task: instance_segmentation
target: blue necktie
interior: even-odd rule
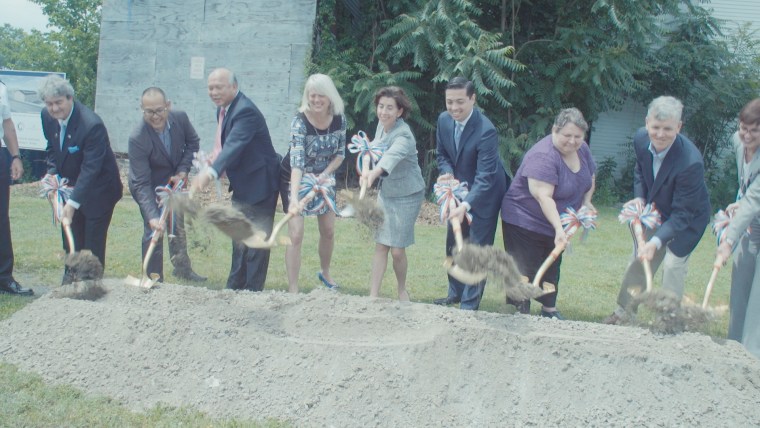
[[[66,126],[67,125],[63,124],[61,126],[60,136],[59,134],[60,142],[60,147],[62,151],[65,142]]]
[[[458,152],[459,148],[459,145],[463,128],[461,123],[457,122],[456,123],[454,135],[455,146]]]

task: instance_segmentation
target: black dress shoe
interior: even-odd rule
[[[207,280],[207,277],[202,276],[198,274],[191,270],[187,271],[177,271],[176,268],[173,272],[173,275],[178,278],[198,282],[203,282]]]
[[[460,303],[460,298],[454,297],[445,297],[447,298],[443,298],[435,299],[433,302],[434,304],[439,305],[447,305]]]
[[[7,294],[25,296],[30,296],[34,294],[32,289],[23,288],[16,280],[11,278],[7,281],[0,283],[0,293]]]

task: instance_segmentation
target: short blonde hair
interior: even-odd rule
[[[647,118],[648,118],[660,121],[674,119],[680,122],[682,117],[683,105],[679,100],[671,96],[661,96],[654,99],[648,106]]]
[[[342,115],[344,112],[344,103],[337,90],[331,78],[324,74],[313,74],[306,80],[301,104],[299,108],[299,112],[306,112],[310,111],[309,102],[309,93],[311,92],[326,96],[330,101],[330,110],[333,115]]]

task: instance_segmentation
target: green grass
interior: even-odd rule
[[[172,426],[177,425],[276,426],[277,422],[218,421],[191,410],[157,407],[144,414],[131,412],[106,398],[90,398],[71,388],[46,386],[36,375],[17,372],[12,365],[0,365],[0,425],[15,426]],[[583,244],[576,238],[563,260],[557,305],[567,319],[598,322],[613,311],[623,273],[630,257],[632,245],[628,229],[617,221],[617,209],[601,208],[598,227]],[[51,224],[49,204],[44,200],[15,194],[11,198],[11,220],[16,263],[15,271],[25,287],[58,284],[62,273],[60,230]],[[445,227],[418,225],[416,229],[416,244],[407,249],[409,261],[408,285],[412,301],[427,302],[447,294],[447,277],[443,267]],[[352,219],[339,219],[336,226],[336,244],[332,265],[332,275],[341,286],[343,294],[366,295],[374,245],[373,238]],[[137,205],[128,197],[118,203],[109,232],[105,276],[115,278],[140,275],[140,245],[142,222]],[[213,227],[199,223],[189,229],[189,250],[195,271],[210,278],[203,286],[213,289],[223,289],[230,266],[231,242]],[[700,303],[715,254],[714,238],[708,232],[690,259],[685,295]],[[316,245],[318,235],[316,218],[307,218],[300,280],[301,292],[305,293],[320,285],[316,277],[319,266]],[[287,290],[284,262],[284,248],[280,247],[272,251],[266,289]],[[495,286],[487,286],[481,306],[482,311],[511,313]],[[727,305],[730,282],[730,267],[720,272],[711,300],[711,305]],[[6,318],[33,299],[0,295],[0,319]],[[395,278],[389,261],[381,292],[383,297],[396,298]],[[724,315],[709,330],[711,335],[725,337],[728,317]],[[164,261],[168,282],[179,282],[171,276],[171,265]],[[500,228],[496,235],[496,246],[503,248]],[[654,286],[659,287],[661,277],[657,275]],[[533,303],[534,314],[540,305]]]

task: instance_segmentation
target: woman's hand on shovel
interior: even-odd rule
[[[716,266],[725,266],[731,254],[733,249],[733,245],[727,241],[722,242],[718,247],[717,252],[715,263]]]
[[[163,231],[163,224],[162,226],[159,218],[154,218],[149,220],[149,225],[153,231]]]

